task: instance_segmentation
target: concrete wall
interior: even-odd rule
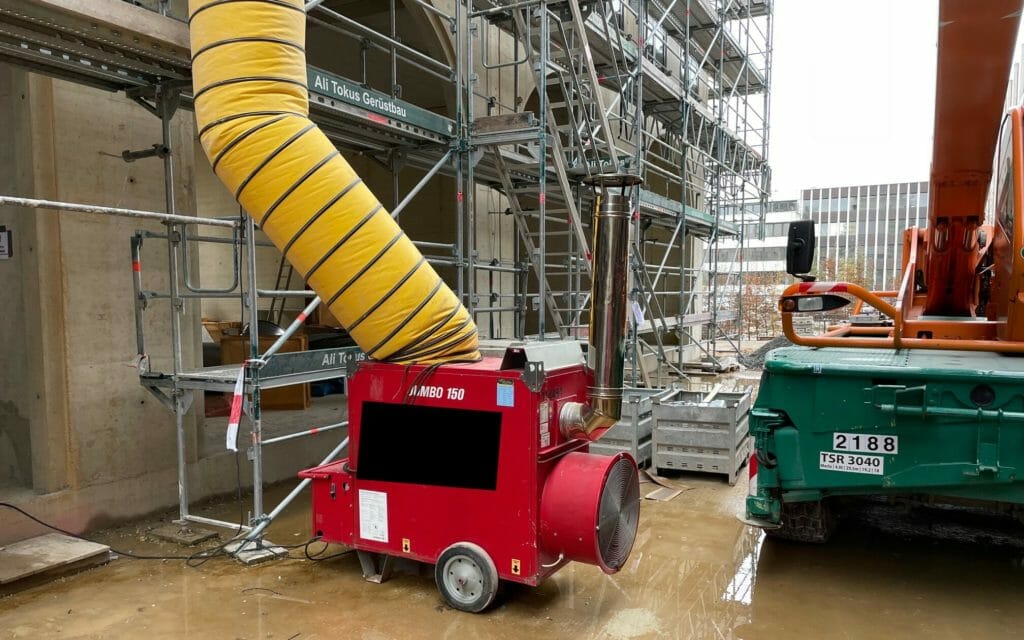
[[[537,86],[526,64],[490,70],[484,67],[484,57],[491,66],[496,62],[515,59],[515,42],[513,36],[491,25],[479,27],[478,37],[471,39],[474,50],[474,72],[479,80],[475,85],[474,116],[495,115],[523,110],[526,96]],[[495,259],[509,266],[516,259],[515,248],[517,237],[514,218],[503,213],[509,206],[508,199],[496,190],[481,186],[475,190],[476,232],[474,240],[479,259],[485,262]],[[476,275],[477,307],[508,307],[513,305],[513,299],[507,296],[516,294],[514,274],[479,270]],[[503,312],[495,314],[480,314],[477,319],[481,334],[488,337],[512,338],[515,330],[513,313]],[[492,97],[497,107],[488,109],[488,101]]]
[[[67,393],[74,458],[68,469],[68,486],[73,488],[140,476],[173,464],[163,452],[173,450],[172,430],[144,428],[166,422],[166,410],[139,386],[137,372],[131,365],[136,353],[128,238],[134,229],[162,230],[158,224],[113,217],[62,215],[55,218],[60,228],[61,244],[39,249],[59,254],[63,270],[62,286]],[[35,190],[36,196],[75,202],[96,202],[121,207],[164,210],[164,181],[161,161],[153,159],[126,164],[118,156],[123,149],[143,149],[160,140],[159,120],[119,95],[105,93],[60,81],[38,80],[39,91],[30,104],[35,113],[50,113],[50,121],[33,123],[38,136],[33,153],[52,155],[52,174],[39,169]],[[171,142],[177,166],[176,199],[182,212],[194,212],[191,145],[192,127],[186,113],[173,121]],[[156,301],[147,317],[148,349],[155,368],[169,369],[169,304]],[[142,257],[148,287],[166,291],[165,254],[160,242],[147,242]],[[185,366],[196,366],[195,306],[187,303],[183,316],[185,348],[183,355]],[[83,114],[91,114],[89,126],[82,126]]]
[[[7,207],[0,207],[0,224],[12,232],[14,255],[11,260],[0,260],[0,289],[3,293],[3,302],[0,306],[0,354],[4,355],[0,373],[0,488],[31,488],[33,479],[30,427],[37,404],[32,400],[38,380],[29,375],[29,353],[39,352],[39,318],[27,318],[24,299],[35,287],[25,285],[35,282],[35,253],[30,248],[34,246],[35,220]],[[19,152],[31,144],[27,138],[29,121],[27,110],[21,106],[27,99],[26,76],[0,65],[0,121],[5,123],[13,138],[9,144],[0,145],[0,167],[10,168],[0,172],[0,194],[32,194],[31,164],[19,161]]]
[[[240,214],[240,207],[214,173],[195,135],[189,142],[193,163],[192,172],[194,185],[196,210],[199,215],[210,217],[236,216]],[[234,281],[233,266],[236,257],[231,245],[205,242],[194,242],[191,246],[197,249],[199,267],[192,281],[193,285],[205,288],[227,288]],[[274,289],[281,255],[273,246],[264,246],[269,242],[261,231],[257,231],[257,242],[261,243],[257,250],[256,272],[258,288]],[[226,298],[204,298],[201,302],[201,317],[221,321],[240,321],[247,324],[248,318],[238,297]],[[230,238],[233,233],[228,229],[204,226],[201,230],[202,236]],[[241,286],[247,288],[248,278],[248,260],[242,252],[239,279]],[[302,308],[304,301],[299,299],[288,299],[287,309]],[[292,281],[291,289],[302,289],[302,284],[297,277]],[[260,309],[268,309],[271,303],[270,299],[261,299]],[[192,113],[186,113],[185,117],[192,118]]]
[[[7,430],[28,428],[33,462],[30,476],[22,478],[21,487],[38,493],[75,492],[87,486],[113,485],[141,479],[172,464],[165,453],[173,448],[173,431],[167,428],[167,412],[141,388],[133,362],[136,352],[128,239],[134,229],[160,230],[159,226],[121,218],[10,209],[2,214],[16,226],[16,257],[4,265],[5,276],[21,274],[20,304],[6,306],[2,346],[5,361],[21,362],[19,377],[0,384],[13,397],[18,416],[4,418]],[[0,98],[6,121],[17,123],[15,139],[0,165],[4,193],[20,193],[35,197],[162,211],[164,196],[162,169],[158,160],[126,164],[119,157],[121,150],[145,148],[159,139],[159,121],[123,97],[50,79],[0,65],[5,91]],[[75,527],[108,511],[131,510],[112,490],[107,500],[68,511],[63,521]],[[163,314],[152,313],[147,326],[152,336],[151,348],[155,363],[166,362],[168,316],[165,305]],[[191,153],[177,157],[183,173],[176,193],[185,210],[192,210]],[[172,130],[177,148],[190,140],[191,126],[179,117]],[[154,242],[144,254],[144,263],[161,259]],[[153,288],[166,288],[166,278],[154,278]],[[194,361],[195,347],[186,351],[186,363]],[[196,331],[187,333],[194,346]],[[195,317],[190,307],[185,318]]]
[[[9,208],[0,209],[0,224],[14,230],[15,258],[0,262],[0,286],[5,302],[0,308],[0,469],[0,499],[12,500],[40,517],[70,530],[84,530],[176,504],[175,430],[171,413],[138,383],[129,237],[138,229],[161,233],[161,224],[125,218]],[[155,158],[127,164],[119,157],[123,149],[143,149],[160,139],[159,120],[120,94],[109,93],[31,74],[0,63],[0,118],[13,134],[0,151],[0,192],[48,199],[162,211],[165,202],[162,163]],[[235,489],[234,461],[223,455],[199,460],[196,453],[199,430],[204,426],[202,397],[186,419],[186,439],[194,499]],[[182,111],[174,118],[171,129],[176,171],[176,198],[180,214],[198,209],[193,114]],[[152,301],[146,315],[147,350],[155,370],[170,369],[168,301]],[[299,465],[316,462],[330,443],[303,442],[281,446],[266,466],[268,481],[292,477]],[[167,291],[167,246],[157,238],[146,239],[141,257],[145,289]],[[194,301],[186,303],[182,317],[185,367],[197,366],[200,360],[200,308]],[[0,519],[0,544],[41,530],[6,513]],[[216,213],[224,213],[214,187],[206,180],[202,190],[203,201]],[[214,284],[225,274],[210,269]],[[249,465],[243,461],[243,480],[249,473]]]

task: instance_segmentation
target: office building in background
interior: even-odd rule
[[[742,272],[746,274],[778,274],[780,284],[785,282],[785,257],[789,222],[800,219],[810,219],[816,223],[817,243],[814,272],[822,279],[841,279],[855,281],[875,290],[894,289],[901,273],[903,231],[912,226],[926,227],[928,216],[928,182],[904,182],[870,185],[802,189],[799,200],[778,200],[769,202],[762,231],[758,223],[745,225],[741,251],[739,238],[720,241],[718,272]]]
[[[903,231],[912,226],[925,227],[928,219],[928,182],[904,182],[884,184],[802,189],[799,203],[801,216],[816,222],[817,242],[815,271],[827,277],[855,280],[874,290],[891,290],[897,286],[901,271]]]
[[[743,250],[739,251],[740,243],[739,237],[728,237],[719,241],[718,264],[718,273],[730,273],[742,271],[744,273],[784,274],[786,250],[789,223],[801,218],[797,200],[778,200],[768,202],[764,217],[763,234],[760,223],[754,222],[746,223],[743,227]]]

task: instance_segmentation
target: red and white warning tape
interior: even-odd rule
[[[240,367],[233,392],[229,420],[226,433],[226,448],[231,451],[237,451],[237,439],[238,429],[242,412],[245,378],[248,361]]]
[[[847,283],[825,282],[805,282],[799,284],[799,291],[802,293],[815,293],[838,292],[847,292]]]

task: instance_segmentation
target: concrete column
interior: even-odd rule
[[[0,453],[8,471],[16,465],[21,487],[43,493],[59,490],[69,485],[74,456],[68,430],[67,376],[62,285],[64,270],[60,249],[61,237],[59,220],[51,214],[36,215],[20,209],[8,208],[0,212],[0,223],[13,230],[13,259],[0,263],[0,289],[11,292],[0,312],[0,354],[7,365],[0,377],[0,423],[15,459],[13,465]],[[52,81],[0,64],[0,121],[5,122],[12,140],[0,153],[0,191],[46,198],[55,197],[57,176],[52,155],[53,107]]]

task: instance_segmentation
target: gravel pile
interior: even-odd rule
[[[739,362],[749,369],[762,369],[766,357],[769,352],[775,349],[793,345],[785,336],[780,336],[771,340],[763,345],[755,351],[749,354],[739,356]]]

